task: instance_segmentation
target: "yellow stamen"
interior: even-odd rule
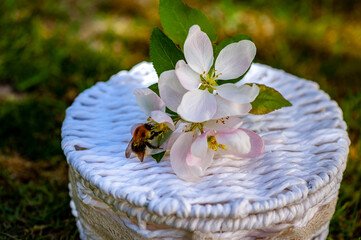
[[[226,149],[226,146],[222,144],[218,144],[218,142],[216,140],[215,136],[208,136],[207,139],[208,147],[213,150],[216,151],[218,151],[218,148],[225,149]]]
[[[216,81],[218,78],[220,74],[215,75],[216,70],[213,68],[212,67],[208,73],[204,72],[202,73],[204,74],[200,74],[201,83],[202,83],[199,88],[200,90],[204,90],[209,89],[207,90],[211,93],[213,93],[214,89],[215,90],[217,89],[214,87],[218,86],[217,82]]]
[[[203,123],[191,123],[184,126],[187,128],[189,128],[184,131],[185,132],[189,132],[194,131],[195,134],[198,130],[199,131],[202,133],[204,132],[203,127]]]

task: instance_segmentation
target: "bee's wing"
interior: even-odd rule
[[[125,157],[128,158],[129,158],[132,152],[132,148],[133,138],[132,138],[127,147],[125,153]]]

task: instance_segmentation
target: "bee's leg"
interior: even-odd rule
[[[137,153],[137,156],[141,163],[142,162],[143,162],[144,157],[145,153],[143,152],[139,153]]]
[[[161,133],[159,132],[154,132],[154,131],[150,134],[152,135],[148,138],[151,140],[155,139],[153,138],[156,137]]]
[[[152,149],[158,149],[159,147],[160,146],[156,147],[158,146],[154,146],[148,142],[144,143],[147,144],[145,145]]]

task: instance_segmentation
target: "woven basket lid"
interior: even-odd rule
[[[305,80],[261,64],[254,64],[242,82],[256,82],[275,88],[292,103],[293,107],[284,108],[265,115],[249,115],[243,118],[243,127],[254,131],[261,135],[265,143],[265,152],[262,156],[251,159],[221,158],[215,159],[205,175],[197,182],[186,182],[178,178],[171,168],[168,156],[159,163],[147,157],[142,163],[135,157],[127,160],[124,155],[128,143],[131,138],[130,130],[132,125],[139,122],[144,122],[147,118],[137,105],[133,92],[135,88],[146,87],[158,80],[151,63],[140,63],[129,71],[121,71],[106,82],[99,82],[91,88],[81,93],[67,110],[62,129],[62,146],[68,162],[74,170],[86,180],[100,199],[131,216],[169,225],[178,223],[179,227],[191,230],[211,231],[260,228],[272,222],[290,221],[293,217],[301,216],[305,210],[337,195],[338,188],[346,164],[349,142],[341,111],[337,104],[313,82]],[[139,208],[144,213],[139,215]],[[188,221],[177,221],[184,219]]]

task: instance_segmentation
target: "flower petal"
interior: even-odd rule
[[[187,124],[183,122],[181,122],[176,125],[176,129],[174,130],[169,138],[166,142],[167,144],[166,149],[169,150],[171,149],[174,143],[184,132],[183,130],[185,129]]]
[[[246,154],[240,156],[240,157],[245,158],[252,158],[257,157],[263,154],[264,152],[265,147],[262,137],[250,130],[241,128],[242,129],[238,129],[243,131],[249,136],[251,145],[251,150]]]
[[[179,60],[176,65],[175,71],[177,78],[178,76],[179,81],[184,88],[190,90],[197,89],[201,83],[200,74],[192,70],[184,61],[185,60]]]
[[[184,119],[191,122],[201,122],[206,121],[212,119],[216,111],[216,107],[217,105],[216,101],[215,96],[211,94],[207,91],[196,89],[186,93],[183,97],[182,101],[177,110],[178,114]]]
[[[210,120],[204,123],[204,127],[210,129],[218,131],[218,130],[235,129],[239,128],[242,124],[242,120],[240,118],[236,117],[226,117],[228,118],[223,118],[215,120]]]
[[[158,84],[160,97],[161,97],[167,106],[167,107],[173,111],[176,111],[181,102],[183,96],[187,91],[180,83],[176,75],[174,70],[170,70],[162,73],[160,76]]]
[[[147,88],[139,88],[134,91],[135,97],[136,95],[136,100],[141,110],[148,116],[149,116],[152,111],[159,110],[164,112],[165,110],[165,104],[161,98],[155,93],[151,90]]]
[[[212,150],[208,150],[206,155],[204,157],[200,158],[197,157],[191,154],[191,152],[188,153],[187,159],[186,161],[190,169],[193,174],[199,177],[203,176],[205,171],[211,164],[212,163],[215,152]]]
[[[170,160],[171,166],[174,171],[178,177],[183,179],[187,181],[193,181],[198,179],[199,177],[193,173],[187,163],[187,159],[193,139],[193,132],[188,132],[180,135],[176,141],[174,143],[170,151]]]
[[[210,131],[207,131],[199,136],[195,139],[191,146],[191,154],[196,157],[198,158],[202,158],[206,157],[207,153],[209,149],[207,140],[208,132]]]
[[[218,131],[218,132],[216,136],[216,139],[219,144],[221,144],[225,145],[226,149],[225,149],[227,152],[236,156],[242,156],[249,153],[251,149],[251,144],[249,135],[244,132],[245,131],[238,129],[234,129],[236,130],[232,130]]]
[[[243,158],[252,158],[260,156],[264,151],[264,143],[261,137],[257,134],[247,129],[238,129],[231,131],[225,131],[219,132],[216,136],[217,142],[226,146],[226,151],[238,157]]]
[[[256,53],[256,49],[255,44],[251,41],[247,40],[243,40],[236,43],[232,43],[223,48],[219,54],[215,62],[215,68],[217,72],[215,73],[220,74],[219,79],[223,80],[234,79],[239,77],[245,73],[248,69],[254,58]]]
[[[230,116],[243,116],[247,114],[252,108],[251,104],[250,103],[240,104],[233,102],[227,100],[217,95],[214,97],[216,98],[217,106],[217,111],[214,115],[212,119],[216,120],[222,118]]]
[[[217,93],[222,97],[232,102],[238,103],[240,104],[249,103],[255,100],[259,93],[259,88],[255,83],[251,86],[247,85],[236,86],[235,84],[228,83],[217,87]]]
[[[150,116],[155,122],[160,123],[166,123],[168,127],[172,130],[174,130],[175,129],[173,121],[166,113],[158,110],[151,112]]]
[[[201,31],[199,25],[193,25],[190,29],[186,40],[184,44],[184,52],[185,58],[187,62],[192,69],[199,74],[208,73],[209,70],[213,63],[213,51],[212,44],[207,34]]]

